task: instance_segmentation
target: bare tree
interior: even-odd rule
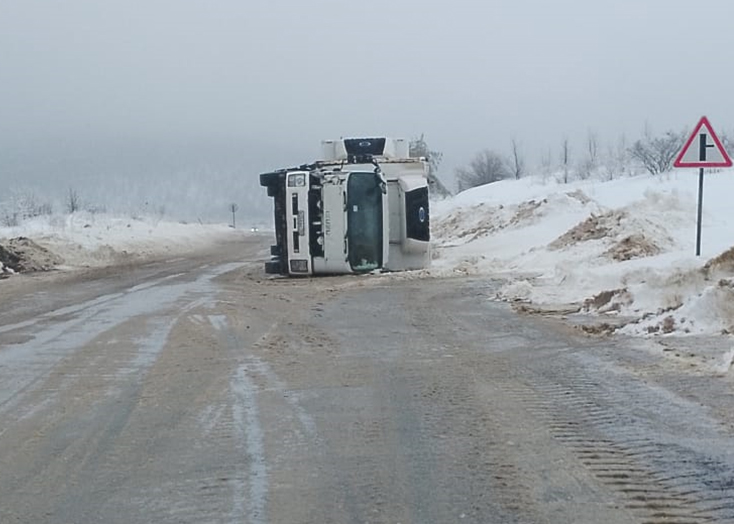
[[[522,157],[518,143],[514,138],[512,141],[512,173],[517,181],[519,179],[525,174],[525,162],[523,157]]]
[[[0,224],[7,227],[16,227],[20,224],[19,212],[15,209],[8,205],[4,205],[0,207]]]
[[[563,139],[562,146],[561,160],[563,167],[563,181],[566,185],[569,181],[569,171],[570,153],[570,149],[568,137]]]
[[[443,153],[431,150],[425,140],[424,134],[419,135],[421,136],[411,140],[409,146],[409,155],[412,157],[422,157],[427,160],[429,169],[428,176],[428,181],[431,191],[440,196],[445,197],[451,196],[451,192],[438,177],[438,169],[443,157]]]
[[[685,134],[681,132],[667,131],[662,137],[652,137],[648,129],[642,139],[636,141],[630,149],[631,156],[640,162],[649,173],[656,175],[671,170],[675,158],[683,146],[685,139]]]
[[[597,166],[598,162],[598,155],[599,141],[598,136],[593,130],[589,130],[587,138],[587,143],[588,157],[592,164]]]
[[[599,163],[598,142],[598,137],[596,133],[590,130],[589,131],[587,137],[587,155],[580,165],[579,176],[582,179],[586,179],[590,178],[597,168]]]
[[[52,215],[53,209],[50,203],[41,201],[31,189],[12,189],[8,200],[4,202],[0,202],[0,223],[9,227],[19,226],[22,221],[32,218],[45,215]]]
[[[80,210],[81,206],[81,202],[78,192],[72,188],[69,189],[67,196],[66,204],[67,210],[70,214]]]
[[[718,133],[718,136],[722,145],[727,153],[731,155],[732,149],[733,144],[729,134],[726,130]]]
[[[499,181],[511,177],[502,155],[486,149],[477,154],[467,167],[463,167],[456,170],[456,177],[459,191],[463,191],[470,188]]]
[[[540,164],[544,182],[549,178],[552,172],[553,166],[553,156],[550,148],[541,155]]]
[[[610,144],[608,147],[608,159],[605,163],[604,169],[605,171],[607,180],[611,180],[614,179],[615,175],[620,176],[626,175],[628,171],[630,162],[630,153],[626,138],[623,133],[618,139],[616,145]]]

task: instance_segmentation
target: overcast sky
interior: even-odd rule
[[[579,155],[589,129],[611,142],[623,133],[634,140],[647,122],[654,131],[690,128],[706,113],[716,130],[734,129],[734,94],[731,68],[734,45],[734,4],[729,0],[443,0],[371,0],[367,2],[321,0],[0,0],[0,139],[7,145],[57,137],[97,143],[122,137],[139,141],[164,142],[172,140],[243,143],[243,149],[280,147],[284,158],[272,158],[272,167],[314,159],[323,138],[374,134],[411,137],[424,133],[431,147],[444,152],[446,170],[452,170],[484,147],[508,152],[512,137],[520,141],[532,163],[550,148],[556,156],[565,136]]]

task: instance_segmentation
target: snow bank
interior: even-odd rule
[[[525,302],[539,306],[566,304],[575,307],[582,314],[632,319],[621,331],[633,335],[694,334],[734,333],[734,224],[730,209],[730,195],[734,194],[734,172],[730,170],[706,174],[701,257],[695,257],[697,177],[693,169],[657,176],[647,175],[604,182],[584,181],[565,184],[533,178],[508,180],[468,190],[449,200],[440,201],[433,209],[434,259],[432,274],[470,274],[502,277],[506,283],[498,293],[498,299]]]
[[[181,255],[200,248],[232,234],[232,229],[225,225],[186,224],[161,221],[153,218],[123,218],[102,214],[79,212],[64,216],[45,216],[27,220],[17,227],[0,227],[0,245],[9,243],[9,239],[27,238],[60,258],[53,265],[63,268],[103,266],[129,259],[149,258]]]

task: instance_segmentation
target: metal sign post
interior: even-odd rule
[[[697,125],[680,152],[674,163],[674,167],[678,168],[693,167],[699,168],[698,206],[697,217],[696,257],[701,255],[701,241],[703,206],[704,168],[709,167],[732,167],[732,161],[707,119],[704,115]],[[695,147],[696,138],[698,147]]]
[[[697,219],[697,226],[696,249],[696,256],[700,256],[701,250],[702,217],[703,203],[704,174],[704,168],[699,168],[699,177],[698,196]]]

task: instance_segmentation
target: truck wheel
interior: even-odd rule
[[[268,274],[279,274],[283,271],[281,271],[281,266],[282,266],[280,261],[267,261],[269,262],[265,262],[265,273]]]
[[[277,173],[266,173],[260,175],[260,182],[261,186],[267,187],[268,196],[272,197],[276,195],[279,191],[280,187],[283,183],[284,177],[281,173]]]

